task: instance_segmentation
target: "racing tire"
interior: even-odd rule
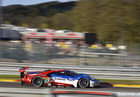
[[[89,81],[89,80],[85,78],[81,78],[78,82],[78,87],[81,88],[85,88],[89,87],[90,82]]]
[[[23,81],[21,81],[21,85],[24,85],[26,83]]]
[[[44,83],[44,80],[41,78],[43,77],[37,76],[33,78],[32,82],[33,86],[38,87],[42,87]]]

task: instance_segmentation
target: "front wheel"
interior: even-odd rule
[[[38,87],[42,87],[44,82],[42,78],[43,77],[37,76],[33,78],[32,82],[33,86]]]
[[[86,88],[89,87],[90,82],[89,81],[89,80],[85,78],[81,78],[78,82],[78,87],[82,88]]]

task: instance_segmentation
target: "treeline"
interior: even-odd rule
[[[53,19],[57,17],[57,13],[65,14],[64,13],[64,12],[72,10],[73,7],[75,6],[76,2],[66,2],[62,3],[55,1],[56,2],[41,3],[41,4],[25,6],[23,5],[14,5],[3,7],[4,18],[4,22],[6,23],[10,23],[18,26],[33,27],[36,28],[43,28],[45,27],[54,28],[56,27],[54,22],[56,21]],[[63,24],[59,24],[62,26],[63,26]],[[58,16],[59,18],[59,15]]]
[[[64,29],[69,29],[75,31],[85,32],[98,33],[99,40],[102,41],[118,41],[125,42],[123,41],[132,42],[140,42],[140,18],[139,20],[140,14],[140,0],[80,0],[77,2],[68,2],[64,3],[56,2],[50,2],[36,5],[24,6],[20,5],[16,5],[4,7],[4,19],[6,23],[11,23],[15,25],[31,27],[42,28]]]

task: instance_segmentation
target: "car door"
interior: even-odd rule
[[[52,78],[55,82],[68,84],[72,84],[74,80],[74,77],[70,75],[69,75],[64,71],[58,71],[60,72],[55,72],[51,74]]]

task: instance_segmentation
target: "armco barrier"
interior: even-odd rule
[[[20,97],[18,96],[22,97],[26,97],[24,96],[29,97],[55,97],[50,93],[54,91],[54,92],[58,92],[56,93],[63,91],[61,92],[68,90],[70,92],[77,92],[77,90],[75,89],[53,89],[53,90],[50,88],[41,88],[43,89],[39,88],[40,89],[34,88],[36,89],[30,88],[10,88],[0,87],[0,93],[1,97],[10,97],[8,96],[13,97]],[[140,93],[138,92],[130,92],[124,91],[126,92],[109,91],[95,90],[94,91],[95,94],[95,92],[99,94],[100,93],[102,94],[107,93],[111,93],[115,95],[117,95],[112,97],[140,97]],[[85,90],[83,89],[82,88],[81,93],[84,92],[93,92],[93,91],[90,90],[92,89],[87,89],[89,90],[85,89]],[[108,96],[111,97],[113,96]],[[65,96],[67,96],[66,94]]]
[[[136,80],[140,80],[140,67],[124,67],[102,66],[94,66],[78,65],[66,65],[50,64],[41,64],[25,63],[12,63],[4,62],[0,62],[0,74],[15,75],[19,75],[19,71],[18,73],[19,68],[24,67],[28,67],[30,68],[26,71],[37,71],[51,69],[67,69],[75,71],[79,73],[85,73],[93,76],[97,78],[108,79],[123,79]]]

